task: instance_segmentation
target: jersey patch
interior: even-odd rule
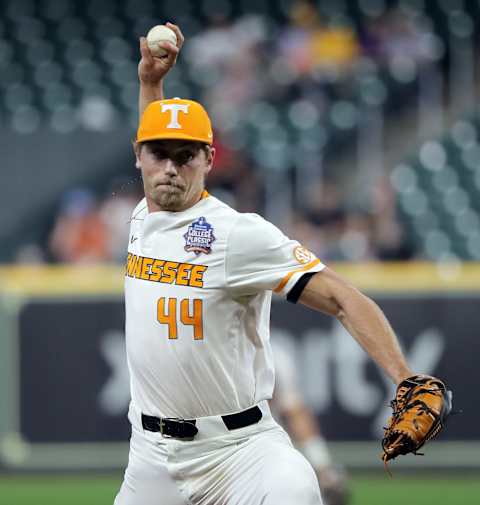
[[[183,235],[186,241],[184,248],[187,252],[193,251],[197,256],[202,253],[209,254],[211,253],[211,244],[216,240],[213,234],[213,227],[206,221],[205,217],[199,217],[189,226],[187,232]]]
[[[294,249],[293,253],[296,260],[301,264],[306,264],[313,260],[314,259],[314,255],[306,248],[302,246],[298,246]]]

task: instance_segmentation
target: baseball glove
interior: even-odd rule
[[[447,389],[445,383],[440,379],[427,375],[416,375],[402,381],[398,386],[395,399],[391,403],[393,412],[387,424],[382,442],[383,451],[382,458],[385,463],[399,455],[411,453],[418,454],[418,450],[429,440],[439,433],[452,409],[452,392]]]

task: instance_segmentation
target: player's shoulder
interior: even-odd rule
[[[239,213],[232,207],[223,201],[211,194],[208,194],[208,198],[205,200],[208,204],[210,208],[223,213],[231,215],[235,215]]]
[[[243,232],[244,230],[247,232],[251,232],[260,228],[269,230],[278,230],[274,225],[258,214],[254,213],[240,212],[236,210],[226,203],[211,195],[210,194],[209,201],[211,209],[214,210],[216,216],[222,216],[228,220],[230,228]]]
[[[238,217],[237,220],[236,225],[239,230],[248,232],[249,233],[258,233],[260,232],[268,236],[273,235],[283,234],[279,228],[269,221],[260,215],[255,213],[243,213],[237,212]]]
[[[245,213],[237,212],[238,216],[239,223],[244,224],[250,226],[260,226],[273,227],[274,225],[270,222],[260,215],[256,213]]]
[[[208,198],[205,200],[208,210],[211,215],[214,215],[217,221],[219,220],[228,225],[236,221],[240,213],[229,205],[216,197],[210,194]]]
[[[282,232],[274,225],[258,214],[252,213],[239,212],[226,203],[209,194],[209,213],[215,216],[216,224],[221,224],[227,235],[230,242],[241,242],[248,241],[253,244],[263,240],[269,241],[274,237],[283,236]]]
[[[230,245],[235,248],[245,249],[268,248],[275,244],[283,243],[287,238],[283,232],[272,223],[258,214],[254,213],[243,213],[237,212],[235,216],[235,221],[232,220],[230,228],[229,241]]]

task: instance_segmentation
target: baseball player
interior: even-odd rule
[[[276,335],[271,341],[275,367],[275,386],[272,399],[270,403],[274,417],[280,420],[281,425],[285,427],[296,448],[300,450],[312,466],[317,476],[325,505],[345,505],[349,500],[346,472],[340,465],[336,464],[331,454],[326,441],[322,435],[317,421],[314,414],[307,406],[301,393],[294,361],[291,351],[288,346],[280,335]]]
[[[126,343],[131,382],[131,402],[128,415],[132,426],[129,461],[115,505],[166,504],[162,489],[167,473],[186,503],[194,505],[315,505],[322,504],[317,478],[306,458],[293,447],[288,436],[272,417],[268,405],[274,386],[274,369],[269,337],[269,318],[272,293],[294,303],[298,302],[338,318],[353,336],[396,383],[411,375],[390,325],[377,305],[333,272],[305,248],[256,214],[240,214],[205,191],[205,178],[212,169],[215,155],[212,129],[208,114],[199,103],[181,98],[163,99],[162,82],[180,49],[168,43],[161,44],[170,54],[165,59],[152,58],[144,39],[140,40],[140,119],[135,145],[136,165],[142,172],[145,197],[133,211],[125,275]],[[176,31],[180,46],[184,40],[177,26],[167,25]]]

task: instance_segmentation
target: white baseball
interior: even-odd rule
[[[151,52],[154,57],[162,57],[168,54],[166,50],[158,46],[158,42],[166,41],[170,42],[175,45],[177,45],[177,38],[175,32],[166,26],[164,25],[157,25],[150,29],[146,37],[148,46]]]

